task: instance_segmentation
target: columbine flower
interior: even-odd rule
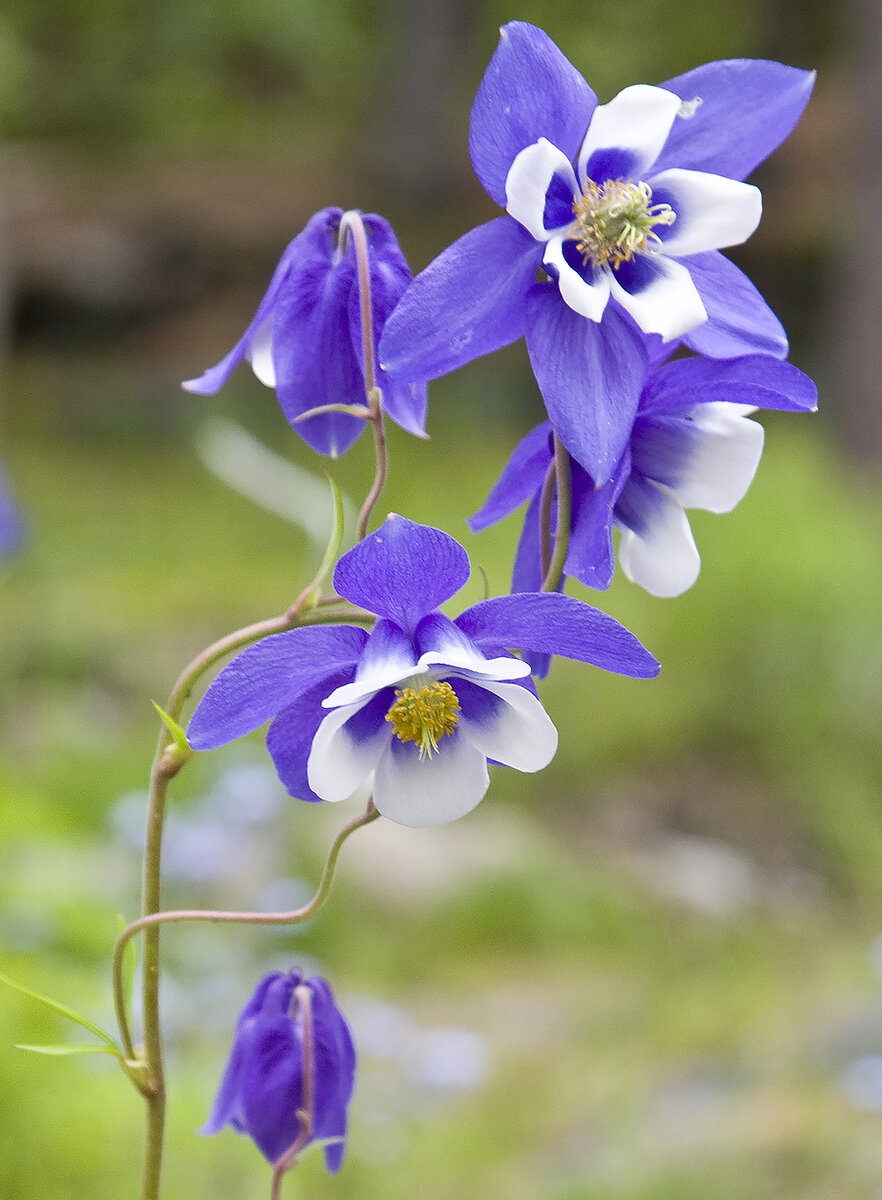
[[[218,364],[182,386],[193,393],[214,394],[222,387],[243,357],[249,361],[258,379],[275,390],[284,413],[295,430],[318,452],[336,456],[349,448],[364,427],[364,419],[336,411],[297,421],[301,414],[327,404],[365,404],[365,385],[358,274],[352,237],[341,250],[339,234],[343,212],[338,208],[327,208],[316,214],[285,250],[255,316],[242,338]],[[390,224],[375,213],[362,216],[368,239],[374,341],[375,346],[385,321],[411,280],[410,272]],[[393,420],[410,433],[424,437],[426,406],[426,385],[393,381],[379,370],[376,383],[382,389],[384,409]]]
[[[309,1072],[312,1095],[312,1111],[305,1111],[309,1121],[309,1137],[305,1141],[332,1139],[323,1148],[328,1171],[335,1174],[342,1164],[347,1123],[347,1107],[352,1096],[356,1058],[351,1036],[343,1016],[336,1007],[329,984],[319,976],[304,980],[299,970],[288,973],[274,972],[263,977],[239,1017],[231,1053],[209,1118],[201,1132],[210,1136],[230,1124],[240,1133],[250,1136],[269,1163],[276,1164],[296,1141],[303,1127],[298,1113],[306,1110],[305,1070]],[[311,1063],[304,1064],[305,1021],[309,1021],[312,1050]],[[303,989],[309,991],[308,1017],[304,1009]]]
[[[371,634],[350,626],[300,628],[270,636],[242,653],[219,674],[196,709],[187,734],[192,748],[211,749],[253,730],[273,716],[266,743],[282,781],[292,795],[309,800],[339,801],[349,797],[372,772],[375,807],[385,816],[406,826],[427,826],[453,820],[470,811],[483,798],[489,783],[487,759],[531,773],[545,767],[556,751],[557,733],[529,683],[530,666],[503,648],[562,655],[635,677],[655,676],[659,664],[620,623],[575,599],[556,594],[511,595],[483,601],[451,621],[437,609],[469,579],[469,560],[463,548],[444,532],[392,515],[381,528],[340,559],[333,579],[338,594],[379,617]]]
[[[675,596],[690,588],[697,578],[701,563],[684,509],[696,508],[718,513],[730,511],[741,500],[754,476],[763,448],[763,428],[747,416],[757,408],[810,411],[816,407],[816,390],[810,379],[794,367],[769,356],[749,356],[725,361],[695,357],[676,361],[651,372],[646,381],[629,443],[609,481],[599,487],[579,464],[571,461],[572,523],[565,571],[592,588],[609,587],[614,565],[612,528],[620,529],[619,562],[626,576],[656,596]],[[551,426],[547,421],[522,439],[483,508],[469,522],[474,530],[484,529],[530,499],[514,568],[513,589],[533,591],[541,583],[540,546],[540,495],[553,458]]]
[[[787,342],[780,324],[752,285],[717,249],[744,241],[760,218],[759,190],[740,181],[788,135],[807,101],[814,76],[773,62],[740,60],[710,63],[657,87],[633,85],[604,105],[547,35],[533,26],[514,21],[505,27],[472,109],[470,147],[474,168],[484,188],[509,214],[473,230],[441,254],[411,285],[386,327],[379,356],[389,374],[402,379],[430,379],[525,336],[531,363],[553,424],[573,457],[600,483],[609,479],[629,437],[647,359],[642,332],[685,341],[697,351],[725,358],[759,352],[786,357]]]

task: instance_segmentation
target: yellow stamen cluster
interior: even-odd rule
[[[449,683],[436,681],[425,685],[418,689],[410,688],[395,689],[396,701],[384,718],[391,723],[395,734],[400,741],[417,743],[420,761],[438,751],[438,741],[456,728],[460,706],[457,696]]]
[[[651,204],[652,192],[648,184],[609,180],[599,185],[589,179],[581,196],[574,200],[573,209],[576,219],[571,231],[585,265],[590,261],[599,267],[609,263],[615,268],[639,254],[661,250],[661,239],[651,230],[654,225],[671,225],[677,216],[668,204]]]

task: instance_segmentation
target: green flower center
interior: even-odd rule
[[[417,689],[409,688],[395,689],[396,700],[385,717],[392,725],[395,734],[401,742],[412,742],[418,745],[420,760],[437,752],[439,739],[452,732],[457,726],[460,707],[458,698],[448,682],[432,682]]]
[[[677,216],[668,204],[652,204],[652,191],[648,184],[609,180],[599,185],[588,179],[581,197],[574,199],[573,210],[576,220],[569,235],[575,239],[585,266],[590,261],[599,267],[610,263],[615,268],[639,254],[659,251],[662,247],[661,239],[652,231],[654,225],[671,225]]]

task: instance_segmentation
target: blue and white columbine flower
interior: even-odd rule
[[[613,528],[620,530],[618,560],[625,575],[655,596],[672,597],[690,588],[699,574],[700,560],[685,511],[692,507],[718,513],[728,512],[742,499],[754,476],[763,448],[764,428],[747,416],[758,408],[812,412],[818,397],[813,382],[794,366],[760,354],[727,361],[696,357],[666,364],[648,374],[629,442],[609,481],[599,487],[579,464],[571,460],[572,500],[571,532],[564,572],[593,588],[608,588],[614,570]],[[468,522],[474,530],[484,529],[529,500],[513,574],[513,590],[531,591],[541,584],[540,541],[540,495],[553,461],[552,430],[547,421],[529,433],[517,447],[483,508]]]
[[[658,87],[633,85],[604,105],[548,36],[535,26],[514,21],[506,26],[472,108],[470,147],[475,171],[488,193],[509,213],[470,232],[441,254],[411,285],[386,327],[379,356],[389,374],[402,379],[433,378],[525,335],[531,362],[552,423],[572,455],[600,483],[610,478],[630,435],[647,359],[644,334],[683,340],[696,351],[721,357],[767,352],[785,358],[788,344],[780,323],[745,276],[718,252],[749,237],[761,215],[759,190],[741,181],[789,134],[808,100],[814,76],[770,61],[736,60],[706,64]]]
[[[365,404],[365,385],[358,273],[352,236],[341,249],[339,233],[344,214],[340,208],[326,208],[315,215],[285,250],[255,316],[242,338],[218,364],[182,386],[192,393],[215,395],[243,359],[248,360],[259,380],[276,391],[283,412],[295,430],[317,452],[335,456],[347,450],[363,430],[364,420],[343,412],[326,413],[300,421],[301,413],[330,404]],[[375,346],[386,320],[410,282],[410,272],[389,222],[375,214],[362,215],[368,242],[374,342]],[[382,391],[384,410],[404,430],[424,437],[426,409],[426,384],[394,381],[378,370],[376,381]]]
[[[297,1112],[304,1109],[304,1017],[297,993],[299,988],[308,988],[312,1047],[312,1085],[311,1140],[328,1141],[323,1150],[328,1171],[335,1174],[342,1164],[347,1123],[347,1108],[353,1092],[356,1057],[348,1026],[335,1004],[329,984],[319,976],[304,980],[297,970],[286,973],[276,971],[262,978],[239,1017],[230,1056],[211,1113],[201,1132],[210,1136],[228,1125],[251,1137],[265,1158],[274,1165],[296,1141],[302,1127]]]
[[[529,680],[530,666],[508,651],[561,655],[634,677],[653,677],[660,667],[637,639],[612,618],[571,597],[545,593],[510,595],[482,601],[451,620],[437,608],[464,585],[470,574],[467,552],[445,533],[392,514],[381,528],[341,558],[334,573],[334,588],[344,598],[379,617],[371,633],[351,626],[299,628],[273,635],[241,653],[215,679],[195,711],[188,729],[188,741],[195,750],[211,749],[251,731],[273,717],[266,742],[280,778],[292,795],[307,800],[343,801],[373,773],[373,798],[379,812],[399,824],[416,827],[440,824],[467,814],[483,797],[489,784],[487,760],[532,773],[546,766],[555,753],[558,737]]]

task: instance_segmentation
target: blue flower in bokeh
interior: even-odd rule
[[[566,656],[634,677],[653,677],[660,667],[638,640],[612,618],[571,597],[545,593],[503,596],[477,603],[452,621],[438,608],[467,582],[470,567],[465,550],[444,532],[392,515],[383,526],[340,559],[333,578],[337,594],[378,616],[372,634],[351,626],[298,628],[271,636],[244,651],[220,672],[197,707],[187,732],[193,750],[212,749],[249,732],[273,717],[266,743],[281,779],[292,795],[308,800],[343,801],[372,774],[374,802],[381,815],[411,827],[440,824],[465,815],[482,799],[489,785],[488,759],[529,773],[545,767],[556,752],[557,734],[529,682],[530,666],[508,650]]]
[[[20,511],[13,498],[8,486],[2,466],[0,466],[0,554],[11,553],[19,548],[24,538],[24,522]]]
[[[255,316],[242,338],[220,362],[183,387],[197,394],[216,394],[243,358],[248,360],[259,380],[275,390],[286,418],[309,445],[320,453],[335,456],[347,450],[363,430],[364,420],[343,412],[326,413],[298,421],[302,413],[330,404],[365,404],[365,381],[358,273],[352,236],[341,247],[339,233],[343,211],[328,207],[315,215],[285,250]],[[412,278],[389,222],[374,213],[361,216],[367,233],[374,346],[386,320]],[[376,381],[382,392],[384,409],[399,426],[418,436],[424,436],[426,409],[426,384],[394,381],[378,370]]]
[[[308,1141],[332,1139],[323,1148],[328,1171],[335,1174],[342,1164],[347,1126],[347,1108],[353,1092],[356,1057],[348,1026],[335,1004],[329,984],[319,976],[304,980],[299,970],[272,973],[263,977],[240,1015],[229,1060],[211,1112],[202,1133],[213,1134],[230,1124],[240,1133],[250,1136],[269,1163],[276,1164],[295,1142],[303,1126],[298,1112],[304,1111],[307,1101],[304,1068],[305,1021],[310,1021],[312,1056],[308,1069],[312,1093]],[[297,992],[302,987],[309,990],[309,1017]]]
[[[564,572],[592,588],[608,588],[614,569],[613,526],[620,530],[618,560],[626,576],[656,596],[676,596],[694,584],[701,564],[684,509],[696,508],[718,513],[730,511],[743,497],[756,471],[763,446],[763,428],[747,416],[757,408],[811,412],[816,407],[817,391],[812,381],[794,366],[764,354],[729,360],[695,357],[667,363],[648,374],[629,441],[609,480],[599,486],[577,462],[571,460],[572,500],[571,532]],[[540,558],[540,497],[553,460],[552,429],[547,421],[530,432],[519,444],[482,509],[468,521],[473,530],[483,530],[529,500],[513,574],[514,591],[531,591],[540,585],[543,573]]]
[[[602,106],[585,80],[541,29],[519,21],[505,26],[472,108],[470,144],[473,167],[486,190],[509,213],[469,232],[419,274],[388,322],[380,347],[380,363],[397,379],[431,379],[525,336],[530,360],[553,426],[574,458],[601,484],[609,480],[630,436],[646,362],[644,334],[684,340],[696,351],[724,358],[760,352],[786,357],[787,341],[779,322],[747,278],[718,252],[749,237],[761,216],[760,192],[741,181],[788,135],[801,114],[813,85],[813,74],[768,61],[736,60],[706,64],[658,87],[633,85]]]

